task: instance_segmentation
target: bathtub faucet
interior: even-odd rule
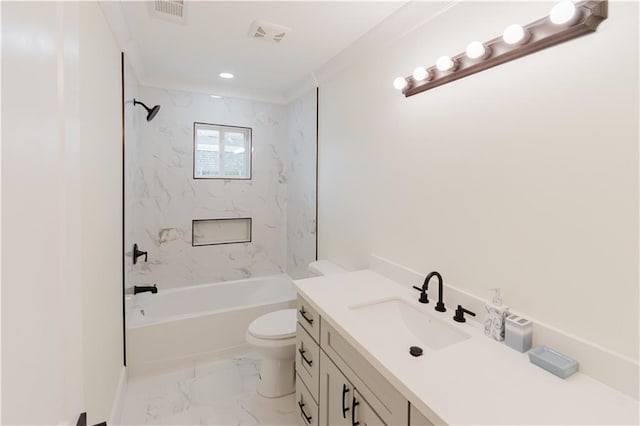
[[[154,294],[156,294],[158,291],[156,284],[152,285],[154,286],[134,286],[134,295],[140,293],[146,292],[150,292]]]

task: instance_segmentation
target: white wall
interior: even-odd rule
[[[112,40],[95,3],[83,4],[64,2],[2,2],[2,298],[2,424],[75,424],[80,413],[90,407],[89,423],[107,420],[114,391],[111,375],[118,377],[122,356],[113,328],[121,328],[121,310],[112,294],[120,294],[120,247],[113,243],[121,238],[121,228],[114,233],[112,210],[121,211],[121,202],[110,196],[120,189],[121,182],[111,172],[121,170],[121,157],[101,154],[112,151],[103,144],[115,142],[115,153],[120,150],[120,138],[111,141],[110,135],[118,135],[121,124],[119,118],[119,79],[100,79],[114,67],[119,70],[119,55],[109,59]],[[95,401],[104,397],[101,412],[94,411]],[[83,165],[100,162],[95,172]],[[101,370],[102,377],[96,378],[93,369]],[[117,359],[110,358],[111,350],[118,353]],[[96,177],[97,171],[108,174]]]
[[[79,254],[80,233],[76,225],[79,185],[73,177],[79,175],[79,148],[77,136],[77,99],[61,89],[66,86],[69,91],[78,90],[72,76],[77,54],[77,31],[71,23],[77,22],[77,9],[67,4],[2,2],[2,243],[2,388],[2,424],[55,424],[61,422],[75,423],[83,407],[80,279],[74,257]]]
[[[408,75],[415,66],[432,64],[439,55],[460,53],[471,39],[489,40],[512,22],[528,23],[547,14],[551,3],[461,2],[431,22],[329,79],[320,85],[319,174],[319,255],[351,268],[367,267],[367,256],[372,252],[424,273],[439,269],[448,283],[481,297],[487,297],[489,287],[502,287],[505,302],[518,311],[638,361],[638,3],[609,2],[609,18],[594,33],[406,99],[390,86],[394,76]]]
[[[316,91],[313,89],[290,103],[287,107],[287,147],[288,151],[287,170],[287,273],[295,279],[308,277],[308,264],[315,260],[316,248],[316,99]]]
[[[80,46],[80,135],[82,143],[82,257],[84,349],[85,357],[84,369],[87,422],[93,424],[109,420],[123,366],[122,269],[122,192],[123,166],[122,162],[121,53],[97,2],[80,2]]]

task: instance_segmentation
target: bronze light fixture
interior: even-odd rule
[[[408,97],[521,57],[546,48],[596,31],[599,24],[607,18],[608,0],[590,0],[574,3],[570,0],[564,0],[554,6],[550,14],[523,27],[519,25],[510,25],[504,31],[503,35],[483,43],[478,41],[471,42],[465,52],[452,57],[444,56],[438,58],[436,65],[428,68],[419,67],[414,70],[413,75],[405,78],[399,77],[394,80],[394,87]]]

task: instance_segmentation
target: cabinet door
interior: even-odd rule
[[[361,395],[356,390],[352,399],[352,426],[386,426],[385,424]]]
[[[352,426],[351,407],[354,389],[352,385],[323,351],[321,351],[320,368],[320,394],[319,401],[320,411],[319,420],[321,426]]]
[[[434,426],[434,424],[424,415],[419,411],[412,405],[410,405],[410,417],[409,426]]]

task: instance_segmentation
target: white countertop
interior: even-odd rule
[[[364,270],[342,274],[294,281],[298,291],[318,311],[322,318],[334,327],[393,385],[417,408],[433,421],[458,424],[639,424],[639,406],[638,401],[579,372],[564,380],[530,363],[527,354],[518,352],[485,336],[480,324],[468,318],[467,323],[456,323],[452,318],[456,307],[447,306],[447,313],[434,312],[434,292],[430,291],[431,303],[424,305],[417,302],[418,293],[396,283],[371,270]],[[431,350],[423,344],[424,356],[412,357],[408,351],[410,345],[418,343],[406,341],[406,345],[391,345],[381,339],[376,329],[360,320],[350,306],[383,299],[391,297],[399,298],[468,334],[471,338],[439,350]]]

